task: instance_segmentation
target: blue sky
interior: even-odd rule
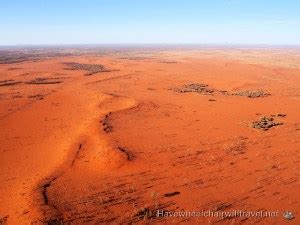
[[[265,44],[300,45],[300,0],[46,0],[0,0],[0,45],[33,44],[73,44],[134,43],[170,43],[229,44]]]

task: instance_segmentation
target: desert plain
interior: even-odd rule
[[[300,48],[252,47],[141,47],[117,47],[5,48],[0,50],[0,224],[221,224],[300,224],[300,201],[299,169],[300,156]],[[272,216],[157,216],[157,212],[200,212],[209,210],[213,212],[229,212],[235,210],[246,212],[278,212]],[[293,217],[285,218],[283,212],[291,212]]]

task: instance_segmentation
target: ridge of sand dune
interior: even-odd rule
[[[7,134],[1,142],[3,151],[1,159],[1,164],[3,168],[1,172],[5,178],[10,180],[2,189],[1,202],[1,211],[10,215],[10,220],[12,224],[17,223],[19,217],[31,210],[27,202],[31,197],[31,191],[35,186],[37,181],[47,175],[55,168],[59,166],[66,156],[68,149],[74,138],[78,136],[84,129],[86,122],[94,118],[96,114],[92,112],[94,107],[90,102],[86,105],[86,96],[81,95],[76,99],[72,98],[73,90],[64,90],[63,92],[54,94],[48,98],[47,102],[37,102],[24,110],[14,113],[2,122],[2,132]],[[103,96],[98,96],[88,97],[97,99]],[[15,151],[19,152],[16,156],[11,154]],[[88,112],[89,118],[85,117]],[[22,137],[19,143],[18,138]]]
[[[37,183],[43,178],[44,180],[42,185],[46,185],[53,178],[50,176],[55,170],[58,174],[62,168],[66,168],[65,164],[68,164],[74,155],[73,151],[79,146],[74,146],[74,142],[87,130],[91,123],[99,124],[99,117],[102,113],[106,113],[109,109],[113,110],[119,106],[110,102],[112,97],[107,94],[88,90],[82,81],[81,75],[72,77],[72,81],[62,84],[53,83],[54,89],[50,90],[46,95],[35,94],[38,98],[33,98],[26,102],[21,106],[6,114],[1,119],[1,155],[0,160],[1,168],[1,184],[0,209],[1,217],[8,216],[8,220],[10,224],[30,223],[32,220],[31,215],[39,215],[39,211],[32,207],[32,199],[36,198],[36,192],[41,193],[40,187],[36,187]],[[102,110],[99,104],[106,101],[110,103],[110,108],[108,107]],[[119,101],[121,107],[127,107],[126,103],[133,104],[130,100],[126,101]],[[49,86],[45,86],[40,92],[45,92]],[[29,85],[21,84],[20,89]],[[40,100],[41,96],[47,100]],[[43,68],[40,65],[38,69]],[[38,86],[30,86],[35,88]]]
[[[94,146],[99,146],[105,154],[99,161],[97,165],[107,169],[110,166],[115,166],[117,161],[122,161],[124,156],[120,156],[120,152],[114,150],[107,140],[101,136],[96,138],[88,135],[94,132],[96,136],[102,130],[100,120],[101,116],[116,111],[132,107],[135,105],[135,101],[123,97],[91,92],[86,90],[80,91],[83,85],[72,85],[63,89],[63,91],[52,95],[48,98],[46,103],[42,102],[36,102],[24,109],[9,116],[2,125],[5,130],[1,131],[7,134],[12,133],[12,130],[16,129],[12,134],[21,136],[30,135],[35,136],[35,142],[31,143],[19,143],[15,141],[14,137],[5,137],[7,141],[2,141],[2,147],[5,151],[7,144],[7,152],[15,150],[11,146],[19,150],[23,148],[24,153],[20,154],[13,161],[9,154],[5,157],[5,152],[1,160],[2,167],[7,163],[6,170],[1,171],[7,178],[9,186],[1,188],[7,194],[1,195],[2,211],[10,215],[10,222],[13,224],[20,223],[18,218],[22,217],[22,223],[32,221],[32,218],[41,218],[43,217],[39,210],[41,204],[46,206],[52,216],[53,208],[49,207],[46,190],[54,180],[61,176],[71,167],[75,165],[80,150],[85,148],[88,144]],[[50,127],[46,124],[48,120],[53,121],[58,120],[58,122],[52,122]],[[76,99],[73,97],[74,93],[74,88],[78,89]],[[42,178],[44,180],[36,187],[36,183]],[[18,166],[24,169],[21,171],[15,171]],[[34,202],[38,195],[41,202]],[[20,180],[21,177],[25,178],[22,186]],[[10,173],[18,177],[11,177]],[[18,183],[13,182],[18,178]],[[44,151],[38,151],[39,148]],[[37,222],[42,220],[36,219]],[[10,142],[14,142],[13,146]]]
[[[133,108],[137,106],[136,102],[132,99],[120,96],[105,94],[105,98],[99,103],[100,112],[99,121],[92,120],[90,124],[82,131],[82,135],[76,140],[72,141],[75,143],[71,149],[64,163],[57,169],[45,180],[39,184],[37,188],[36,199],[37,202],[33,202],[32,208],[41,209],[42,213],[37,216],[35,220],[38,221],[49,221],[53,218],[60,218],[60,214],[58,208],[52,203],[52,199],[48,196],[48,192],[56,182],[59,182],[61,178],[73,173],[73,168],[77,166],[78,161],[89,162],[89,173],[96,171],[109,171],[113,168],[119,168],[122,162],[126,161],[128,157],[127,154],[119,150],[118,146],[114,146],[106,135],[104,121],[107,117],[115,112]],[[78,182],[77,185],[81,185]]]

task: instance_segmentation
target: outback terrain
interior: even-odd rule
[[[300,219],[300,68],[300,48],[213,48],[173,47],[89,48],[41,48],[0,49],[0,224],[180,224],[300,224]],[[157,216],[158,209],[165,212],[196,211],[229,212],[233,210],[250,211],[277,211],[279,215],[271,217],[249,217],[227,216],[169,217]],[[293,213],[288,219],[282,215],[287,211]]]

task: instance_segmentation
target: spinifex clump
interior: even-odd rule
[[[175,88],[174,90],[177,92],[183,93],[188,92],[196,92],[205,95],[213,94],[214,90],[207,87],[209,86],[206,84],[195,83],[191,84],[185,85],[180,88]]]
[[[236,93],[232,94],[235,95],[240,96],[244,96],[249,98],[253,98],[266,97],[270,95],[270,94],[261,90],[247,90],[245,91],[240,91]]]
[[[258,129],[268,130],[269,129],[275,126],[282,125],[284,124],[282,122],[278,122],[274,121],[274,118],[265,116],[263,116],[259,121],[255,121],[252,123],[252,127]]]
[[[99,64],[84,64],[72,62],[66,62],[68,63],[63,63],[68,66],[68,69],[73,70],[83,70],[89,72],[84,76],[88,76],[101,72],[110,72],[110,70],[107,70],[103,65]]]

